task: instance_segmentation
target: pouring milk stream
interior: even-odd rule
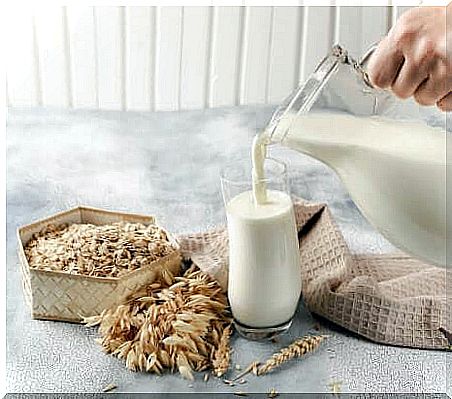
[[[297,240],[292,203],[288,194],[267,189],[264,170],[267,145],[278,143],[318,159],[332,168],[339,176],[363,215],[393,244],[417,257],[438,265],[446,266],[446,241],[448,230],[446,215],[446,133],[444,129],[431,127],[420,121],[397,120],[375,115],[359,116],[342,112],[308,112],[328,79],[334,72],[337,63],[351,60],[342,56],[347,53],[339,46],[339,54],[325,58],[311,78],[289,99],[266,129],[254,138],[252,150],[252,190],[238,195],[227,204],[228,226],[230,238],[230,260],[229,297],[235,319],[241,323],[258,328],[278,325],[290,321],[295,311],[301,288]],[[284,259],[284,264],[278,265],[278,259]]]

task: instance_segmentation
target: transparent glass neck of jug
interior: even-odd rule
[[[309,112],[318,99],[325,85],[329,82],[331,78],[339,73],[344,76],[342,80],[344,84],[344,89],[351,98],[354,94],[350,92],[356,90],[361,93],[370,94],[364,104],[360,101],[361,108],[365,105],[365,112],[357,110],[355,105],[353,112],[368,114],[375,112],[375,108],[377,104],[377,96],[373,95],[376,90],[372,87],[364,66],[370,56],[373,52],[376,46],[372,46],[358,62],[349,55],[346,49],[339,45],[335,45],[330,52],[320,63],[315,70],[304,83],[297,87],[282,103],[276,110],[266,128],[272,142],[282,142],[286,136],[292,124],[299,116]],[[283,119],[286,123],[280,123]]]
[[[290,134],[293,123],[301,116],[318,109],[334,112],[342,112],[362,117],[377,116],[398,120],[419,120],[431,126],[440,127],[448,131],[452,131],[451,115],[442,114],[436,107],[421,107],[412,99],[402,100],[393,95],[391,91],[373,87],[366,72],[366,64],[377,46],[372,45],[358,61],[352,57],[346,49],[339,45],[334,45],[330,52],[319,64],[313,73],[285,99],[273,114],[265,129],[271,143],[283,143],[287,135]]]

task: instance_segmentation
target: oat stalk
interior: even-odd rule
[[[223,331],[218,348],[215,351],[213,355],[213,360],[212,364],[214,369],[214,374],[218,377],[220,377],[226,373],[229,367],[230,363],[230,339],[232,332],[232,325],[228,325]]]
[[[327,336],[321,335],[315,336],[309,335],[300,338],[294,341],[293,343],[277,352],[260,367],[259,367],[257,371],[257,375],[263,375],[268,373],[285,363],[294,358],[300,357],[308,353],[315,351],[326,337]]]
[[[124,360],[127,368],[134,371],[144,371],[159,374],[166,370],[179,372],[186,379],[193,380],[194,376],[193,372],[216,368],[227,368],[229,364],[229,339],[231,332],[231,319],[226,297],[217,282],[193,265],[181,276],[172,276],[170,272],[163,273],[159,280],[134,295],[121,305],[104,311],[101,315],[85,319],[86,324],[99,326],[100,342],[105,352]]]

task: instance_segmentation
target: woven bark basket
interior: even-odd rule
[[[81,206],[49,217],[19,228],[17,232],[18,236],[20,265],[24,294],[33,318],[38,319],[77,322],[81,322],[82,318],[99,314],[105,309],[119,304],[132,294],[144,286],[151,284],[159,276],[164,268],[175,274],[180,273],[181,259],[179,247],[175,239],[166,231],[171,244],[175,251],[157,260],[151,264],[132,271],[120,277],[99,277],[71,274],[63,272],[41,270],[30,268],[23,248],[35,232],[39,232],[49,224],[60,224],[89,223],[97,225],[109,224],[121,221],[148,225],[155,222],[155,217],[128,213],[116,212]]]

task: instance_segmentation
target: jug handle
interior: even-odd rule
[[[372,84],[367,73],[366,69],[366,65],[367,65],[369,60],[377,48],[380,42],[376,42],[370,46],[363,55],[358,61],[358,65],[362,68],[364,80],[365,83],[372,88],[375,88]]]
[[[367,63],[372,54],[374,53],[377,48],[379,44],[379,42],[376,42],[370,46],[366,51],[362,57],[360,58],[359,62],[361,66],[365,66]]]

